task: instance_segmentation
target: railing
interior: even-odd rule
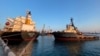
[[[7,43],[5,43],[0,37],[0,43],[3,48],[4,54],[4,56],[31,56],[32,46],[32,45],[34,38],[26,45],[18,55],[13,52],[12,51],[7,45]]]
[[[4,56],[16,56],[10,49],[7,45],[1,38],[0,36],[0,43],[3,48],[4,54]]]

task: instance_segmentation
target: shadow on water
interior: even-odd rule
[[[96,56],[100,55],[100,43],[99,45],[100,41],[100,40],[96,41],[91,41],[77,42],[63,42],[55,41],[54,37],[52,36],[39,36],[38,39],[38,41],[34,42],[33,47],[32,56]]]

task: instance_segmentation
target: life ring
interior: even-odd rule
[[[6,22],[5,25],[10,25],[10,23],[8,22]]]

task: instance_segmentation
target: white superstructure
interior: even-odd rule
[[[6,23],[5,24],[4,31],[12,31],[10,32],[19,31],[36,31],[35,26],[35,22],[32,21],[31,17],[31,13],[32,12],[28,11],[26,17],[21,16],[14,18],[8,18]]]
[[[69,24],[67,25],[65,30],[64,31],[64,32],[75,33],[79,33],[78,29],[74,26],[73,19],[71,17],[71,24]]]

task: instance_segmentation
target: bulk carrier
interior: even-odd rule
[[[24,41],[29,41],[34,38],[35,40],[38,36],[38,32],[36,31],[35,22],[33,22],[31,16],[31,12],[29,11],[27,11],[25,18],[24,16],[20,16],[15,18],[8,18],[6,23],[5,24],[3,31],[1,35],[1,38],[6,42],[9,44],[19,44]]]

